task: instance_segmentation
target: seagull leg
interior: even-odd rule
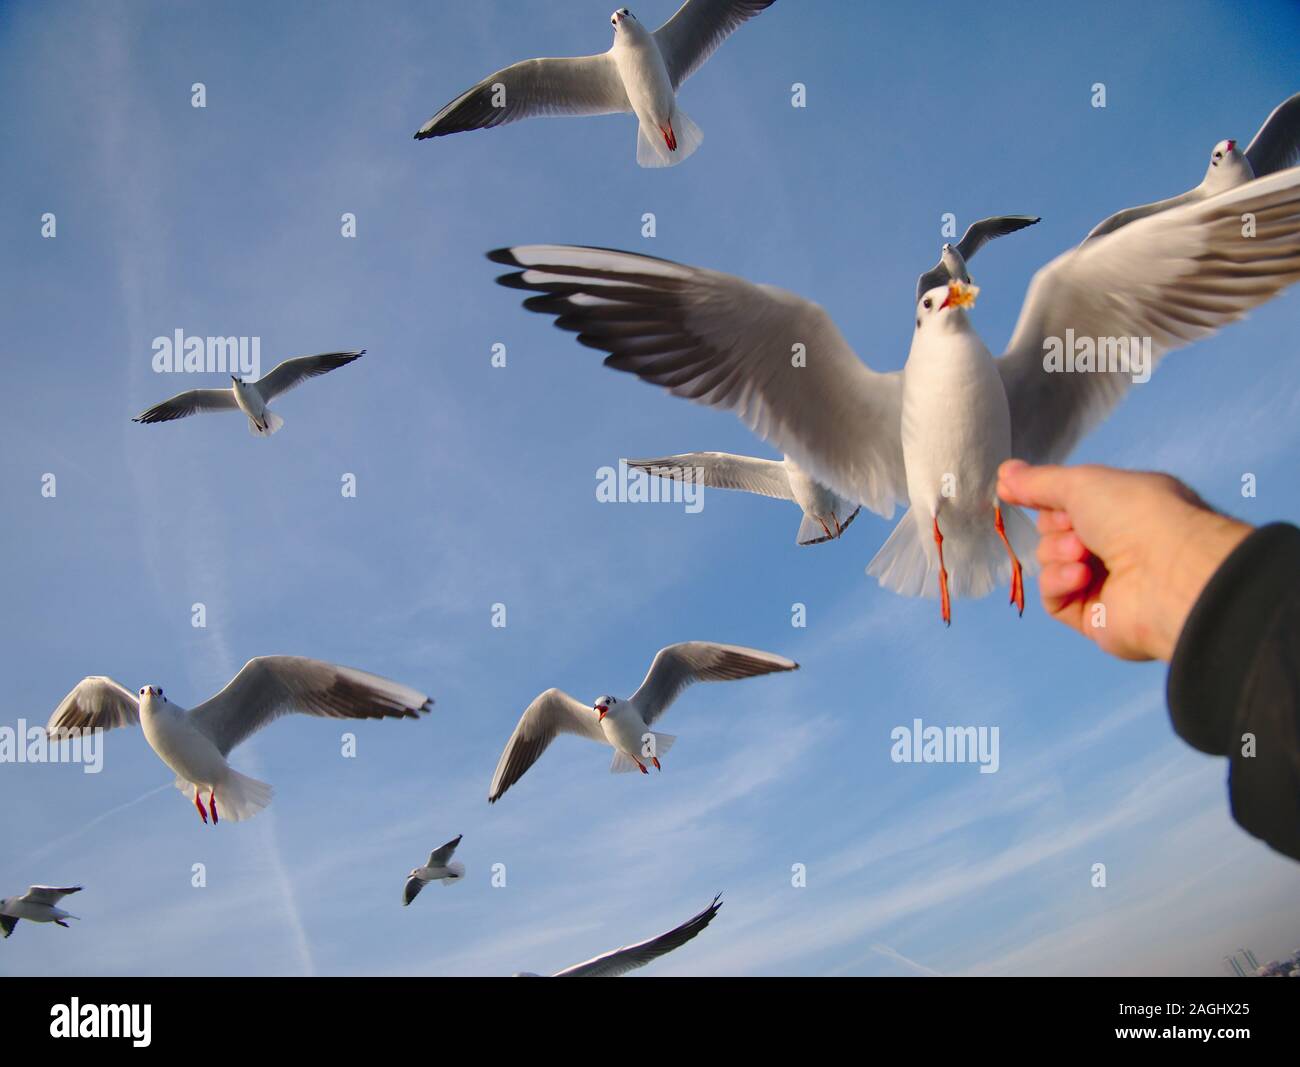
[[[670,122],[666,127],[661,127],[661,132],[664,137],[666,144],[670,151],[676,151],[677,145],[675,134]]]
[[[658,759],[656,755],[651,757],[653,763],[657,770],[663,770]]]
[[[1004,545],[1012,562],[1012,572],[1010,602],[1018,608],[1019,614],[1023,616],[1025,602],[1022,566],[1016,555],[1006,535],[1000,505],[995,500],[995,527],[999,537]]]
[[[940,530],[936,513],[933,522],[934,539],[938,549],[941,610],[942,618],[946,625],[951,625],[951,604],[948,583],[948,574],[944,565],[943,554],[943,537]]]
[[[819,515],[817,519],[827,538],[832,540],[836,535],[832,534],[828,526]]]
[[[204,823],[208,824],[208,816],[201,801],[199,788],[195,786],[194,803]]]
[[[213,825],[217,824],[219,820],[215,799],[215,790],[210,788],[209,807]]]
[[[68,923],[60,919],[56,919],[52,921],[57,925],[64,928],[70,928]]]
[[[639,760],[635,760],[635,756],[634,759],[642,774],[648,774],[648,770],[644,764]]]
[[[833,513],[832,517],[835,524],[835,537],[838,538],[843,533],[843,527],[837,515]]]

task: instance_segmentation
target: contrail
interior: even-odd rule
[[[81,826],[45,844],[30,855],[27,859],[29,863],[75,839],[112,817],[171,787],[170,783],[166,783],[100,814]]]
[[[941,972],[910,959],[889,946],[882,944],[871,945],[872,951],[902,964],[928,976],[943,977]]]

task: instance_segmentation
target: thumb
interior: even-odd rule
[[[1072,469],[1060,466],[1032,466],[1019,459],[1011,459],[1001,464],[998,474],[998,495],[1008,503],[1038,510],[1068,511],[1068,499],[1074,479]]]

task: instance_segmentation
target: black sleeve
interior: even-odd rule
[[[1174,728],[1185,741],[1204,752],[1229,757],[1229,791],[1233,816],[1241,826],[1280,852],[1300,861],[1300,528],[1275,523],[1255,530],[1228,556],[1201,593],[1182,630],[1169,669],[1167,697]]]

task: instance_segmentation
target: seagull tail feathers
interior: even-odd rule
[[[904,596],[935,598],[939,595],[939,555],[932,539],[930,518],[919,521],[910,507],[866,569],[868,574],[877,578],[882,587]],[[1010,581],[1011,565],[1004,546],[998,536],[990,513],[988,520],[977,530],[943,530],[943,519],[940,515],[941,531],[945,534],[944,561],[949,574],[949,588],[954,597],[979,598]],[[1036,572],[1037,535],[1034,525],[1020,509],[1003,503],[1001,507],[1006,533],[1027,576]]]
[[[268,437],[279,431],[284,426],[284,420],[274,412],[266,411],[265,415],[266,429],[261,429],[253,420],[249,418],[249,429],[251,434],[260,437]]]
[[[641,124],[638,131],[637,162],[640,166],[650,168],[674,166],[683,161],[695,152],[703,141],[703,133],[685,112],[674,106],[669,130],[665,131]]]
[[[215,787],[219,818],[243,822],[270,804],[274,791],[270,785],[230,769],[226,780]]]
[[[464,879],[465,871],[465,865],[459,861],[452,861],[447,864],[447,869],[449,873],[449,877],[442,879],[442,886],[447,887],[456,884]]]

